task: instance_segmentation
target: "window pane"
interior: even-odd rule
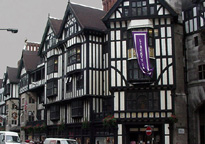
[[[136,7],[136,2],[132,2],[132,7]]]
[[[150,14],[153,15],[154,13],[154,7],[150,7]]]
[[[142,9],[143,13],[143,15],[147,15],[147,7],[143,7]]]
[[[125,16],[128,16],[129,14],[129,12],[127,8],[125,10]]]
[[[136,16],[136,8],[132,8],[132,16]]]
[[[142,15],[141,8],[138,8],[138,16],[141,16]]]
[[[137,2],[137,7],[141,7],[142,6],[141,2]]]

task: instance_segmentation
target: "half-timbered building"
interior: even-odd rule
[[[4,75],[3,82],[4,91],[5,103],[6,108],[5,112],[7,116],[6,119],[5,125],[5,130],[9,131],[15,131],[20,132],[20,127],[18,126],[19,120],[19,110],[18,112],[19,105],[18,88],[19,79],[17,77],[17,70],[19,69],[11,67],[7,67]]]
[[[184,89],[183,70],[183,59],[182,54],[183,46],[182,42],[183,38],[183,30],[181,26],[177,24],[178,16],[177,14],[165,0],[118,0],[112,8],[111,8],[103,19],[104,23],[108,26],[107,43],[103,49],[103,57],[105,62],[109,62],[104,72],[108,74],[108,83],[106,83],[107,88],[114,101],[114,116],[117,120],[117,125],[118,129],[115,132],[114,139],[115,143],[173,143],[180,142],[187,143],[187,132],[186,109],[178,109],[182,104],[186,106],[186,97]],[[150,62],[148,72],[152,71],[152,75],[143,71],[139,61],[142,61],[145,54],[141,51],[136,49],[136,45],[140,44],[138,48],[142,48],[141,43],[145,40],[139,39],[138,42],[133,36],[142,34],[146,32],[147,36],[148,58]],[[183,131],[181,135],[178,132],[178,128]],[[174,124],[177,120],[181,125]],[[149,128],[151,127],[152,134],[149,133]],[[98,139],[103,143],[102,137]],[[104,140],[108,140],[106,136]]]
[[[47,128],[47,137],[63,137],[76,138],[79,143],[93,143],[98,141],[101,143],[128,143],[132,142],[141,143],[171,143],[175,142],[186,141],[187,136],[186,109],[175,111],[182,104],[186,104],[186,96],[184,93],[183,67],[182,47],[182,28],[177,23],[178,17],[177,13],[173,10],[167,2],[160,0],[143,0],[133,1],[120,0],[115,3],[110,1],[106,9],[107,13],[97,9],[75,4],[69,2],[62,21],[57,19],[49,18],[44,33],[39,51],[39,55],[45,59],[45,106],[46,108],[45,117]],[[147,58],[150,63],[149,67],[152,73],[144,74],[140,67],[139,58],[142,53],[136,54],[132,32],[139,33],[146,33],[147,49]],[[179,120],[180,130],[184,134],[180,135],[177,130],[178,125],[173,123]],[[151,131],[151,135],[145,133]],[[150,126],[151,130],[146,130]],[[113,8],[109,9],[113,4]]]
[[[68,3],[68,5],[58,34],[51,25],[46,27],[40,49],[39,54],[45,58],[45,73],[46,77],[45,94],[45,104],[47,112],[46,118],[47,122],[48,137],[57,136],[73,138],[75,137],[79,143],[83,142],[88,143],[95,138],[91,137],[94,128],[92,124],[93,120],[93,114],[103,112],[103,97],[104,93],[103,88],[103,63],[102,59],[104,35],[106,28],[101,19],[106,13],[100,10],[79,5]],[[52,42],[52,45],[47,45],[48,41]],[[53,37],[49,36],[53,33]]]
[[[184,3],[183,8],[183,21],[185,33],[184,32],[185,42],[186,62],[186,66],[187,74],[186,72],[187,80],[188,107],[189,113],[188,112],[189,122],[189,143],[201,144],[205,143],[205,89],[204,91],[205,83],[205,57],[204,59],[205,53],[205,45],[204,47],[205,41],[205,4],[204,0],[193,0],[193,1],[188,3],[188,2]]]

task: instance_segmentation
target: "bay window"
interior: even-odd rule
[[[54,72],[58,72],[58,57],[56,56],[54,56],[48,59],[47,68],[47,74],[54,73]]]
[[[80,46],[82,45],[76,45],[68,49],[67,54],[67,65],[71,65],[72,64],[81,62],[81,47]]]
[[[127,71],[128,69],[128,80],[132,82],[147,82],[154,81],[155,77],[155,62],[154,45],[154,30],[150,28],[141,28],[139,29],[133,29],[128,31],[127,41],[128,55],[128,60],[127,65],[128,63]],[[147,36],[148,44],[149,54],[150,68],[154,68],[154,70],[152,76],[145,75],[141,70],[138,63],[136,52],[134,46],[134,42],[132,34],[133,31],[142,32],[147,32]]]

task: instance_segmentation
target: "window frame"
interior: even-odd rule
[[[77,90],[85,88],[84,87],[84,76],[83,72],[79,72],[81,73],[76,74],[76,88]]]
[[[47,35],[47,39],[45,41],[45,49],[47,50],[51,47],[57,44],[57,39],[54,33],[55,32],[52,32]]]
[[[156,91],[150,92],[140,91],[142,92],[126,92],[125,102],[126,106],[126,110],[129,111],[145,111],[160,110],[160,93]],[[142,105],[143,103],[139,100],[143,100],[144,97],[144,103],[145,101],[144,105]],[[144,108],[142,107],[145,106]]]
[[[29,122],[33,122],[35,120],[34,116],[34,112],[30,111],[28,113],[28,120]]]
[[[46,93],[46,97],[56,96],[58,93],[58,79],[55,79],[51,80],[47,82]],[[52,93],[48,95],[48,92],[51,91],[50,93]]]
[[[53,73],[58,72],[58,56],[53,56],[49,58],[47,62],[47,75]]]
[[[72,85],[73,81],[73,80],[72,76],[68,76],[70,77],[67,77],[66,86],[66,90],[67,94],[68,92],[72,92],[73,84]]]
[[[80,63],[81,61],[81,44],[77,44],[73,46],[69,48],[68,48],[66,53],[67,55],[67,66],[77,63]]]
[[[75,100],[77,101],[73,101],[71,104],[71,110],[72,112],[71,111],[72,118],[78,118],[83,117],[83,101],[81,100]]]
[[[50,120],[53,121],[61,119],[60,118],[60,105],[53,105],[51,106],[50,107]]]
[[[205,78],[205,64],[202,64],[198,66],[198,79],[200,80],[204,80]]]

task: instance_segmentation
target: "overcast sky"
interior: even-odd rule
[[[20,59],[25,39],[26,39],[30,42],[40,42],[42,38],[48,18],[48,15],[61,19],[62,19],[67,6],[68,0],[0,0],[0,29],[7,28],[14,28],[18,29],[18,33],[14,34],[10,32],[0,30],[0,78],[3,78],[3,74],[5,73],[7,66],[12,67],[17,67],[17,61]],[[69,0],[72,2],[102,9],[102,0]]]

